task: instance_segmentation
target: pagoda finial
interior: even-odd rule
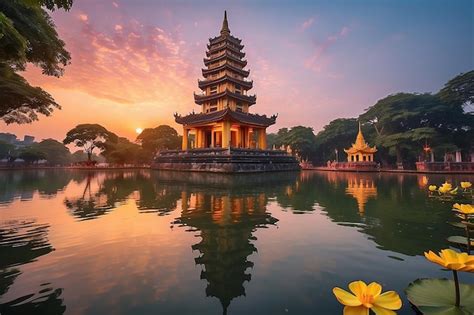
[[[228,24],[227,18],[227,14],[225,10],[224,12],[224,18],[221,31],[220,32],[222,36],[226,36],[230,35],[230,30]]]

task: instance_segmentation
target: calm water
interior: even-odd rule
[[[387,289],[397,290],[403,297],[404,307],[400,314],[413,314],[402,291],[409,283],[419,277],[451,277],[424,259],[423,250],[446,248],[446,237],[460,233],[445,223],[451,219],[450,204],[427,197],[426,182],[474,180],[467,176],[445,176],[345,174],[306,172],[300,173],[234,176],[143,171],[49,171],[0,172],[0,314],[222,314],[226,308],[229,314],[342,314],[342,308],[330,292],[334,286],[346,286],[351,280],[379,281]],[[461,274],[462,282],[474,283],[471,274]]]

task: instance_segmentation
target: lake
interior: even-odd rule
[[[5,171],[0,173],[0,314],[224,314],[342,314],[342,307],[331,293],[334,286],[345,288],[352,280],[377,281],[387,290],[397,290],[405,303],[399,314],[414,314],[403,292],[411,281],[421,277],[451,277],[451,273],[444,271],[424,258],[423,251],[447,248],[447,236],[463,234],[445,222],[455,220],[450,210],[453,202],[430,197],[427,191],[428,183],[440,184],[447,179],[455,184],[463,180],[474,182],[474,177],[465,175],[364,174],[305,171],[300,173],[285,173],[238,175],[163,172],[146,170],[122,171],[40,170],[36,171]],[[472,274],[460,273],[460,281],[474,284]]]

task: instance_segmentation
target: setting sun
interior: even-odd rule
[[[143,130],[143,129],[138,127],[138,128],[135,129],[135,130],[137,134],[141,134]]]

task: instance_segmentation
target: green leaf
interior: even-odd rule
[[[455,290],[454,281],[446,279],[418,279],[411,283],[406,290],[408,300],[423,314],[463,315],[474,314],[474,285],[460,284],[460,307],[455,307]]]
[[[451,236],[447,238],[447,240],[448,242],[456,244],[461,245],[467,246],[468,242],[468,240],[466,237],[460,236]],[[471,246],[474,246],[474,239],[472,238],[471,237],[470,242]]]

